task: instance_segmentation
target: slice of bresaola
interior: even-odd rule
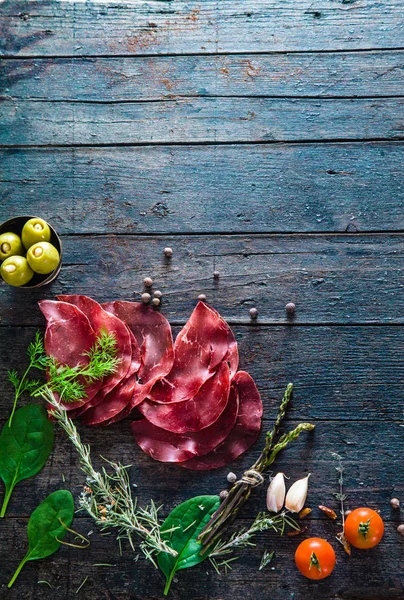
[[[210,452],[202,456],[197,456],[186,461],[179,463],[184,468],[195,470],[208,470],[218,468],[226,465],[246,451],[257,439],[260,433],[262,412],[262,402],[257,388],[254,381],[250,375],[243,371],[238,371],[232,380],[232,385],[237,389],[239,397],[239,408],[237,418],[234,426],[226,438]]]
[[[143,401],[156,381],[167,375],[171,370],[174,360],[173,342],[170,324],[165,317],[151,307],[138,302],[122,301],[115,301],[101,304],[105,310],[115,315],[129,327],[137,341],[140,351],[140,364],[137,381],[131,401],[132,408]]]
[[[88,296],[82,295],[59,295],[58,299],[76,306],[86,315],[97,336],[101,334],[103,330],[114,336],[116,343],[116,355],[120,361],[116,372],[104,378],[102,385],[99,391],[92,401],[92,405],[97,404],[123,380],[127,374],[130,367],[136,370],[140,365],[140,353],[138,348],[133,361],[133,350],[131,337],[124,323],[113,314],[108,312],[97,302]]]
[[[225,408],[229,398],[230,384],[229,368],[227,362],[222,362],[214,375],[203,384],[195,396],[189,400],[163,404],[154,402],[148,399],[138,405],[138,409],[150,422],[158,427],[174,433],[182,433],[195,432],[208,427],[217,420]]]
[[[237,370],[238,362],[237,344],[228,325],[217,312],[203,302],[198,302],[188,321],[178,335],[174,345],[174,353],[175,357],[173,367],[168,375],[156,383],[150,392],[149,398],[155,402],[164,403],[174,403],[188,401],[195,397],[201,388],[215,373],[219,364],[225,360],[229,362],[232,374]]]
[[[227,404],[222,413],[213,424],[195,433],[180,434],[171,432],[155,426],[146,419],[137,420],[131,423],[132,432],[136,441],[143,451],[154,459],[163,462],[181,462],[196,456],[200,456],[209,452],[224,440],[230,432],[236,421],[238,410],[238,394],[236,386],[232,386]]]
[[[63,301],[43,300],[39,302],[39,307],[46,319],[47,323],[44,340],[45,350],[48,356],[54,357],[58,363],[72,367],[88,364],[89,360],[86,354],[93,346],[96,340],[96,333],[92,327],[88,318],[78,307]],[[70,403],[64,405],[67,410],[75,409],[90,401],[102,386],[102,381],[97,381],[92,384],[86,386],[86,397],[81,401]]]

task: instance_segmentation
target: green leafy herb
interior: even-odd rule
[[[28,549],[27,553],[16,570],[7,587],[11,588],[26,562],[41,559],[52,555],[60,546],[66,534],[67,529],[72,523],[74,512],[74,503],[73,498],[70,492],[66,490],[59,490],[50,494],[33,512],[30,517],[27,530],[28,542]]]
[[[27,352],[31,362],[21,378],[15,369],[8,372],[8,377],[15,390],[14,402],[9,424],[11,426],[12,421],[18,400],[24,392],[36,397],[41,396],[45,387],[59,394],[65,403],[79,401],[87,397],[86,387],[100,379],[115,372],[119,366],[120,360],[117,356],[117,343],[114,335],[105,331],[101,331],[94,344],[88,352],[82,355],[87,358],[87,363],[71,367],[59,364],[55,358],[46,356],[42,337],[40,333],[36,333],[35,341],[30,343]],[[33,368],[46,371],[48,380],[46,384],[38,380],[28,380],[29,371]]]
[[[158,565],[166,577],[166,585],[163,595],[167,595],[174,575],[178,570],[191,567],[203,561],[208,556],[201,553],[201,544],[197,539],[199,534],[208,522],[211,516],[219,506],[221,499],[217,496],[206,495],[195,497],[177,506],[166,519],[161,527],[161,537],[177,552],[177,556],[173,556],[167,553],[158,554]]]
[[[22,377],[20,378],[16,370],[9,371],[8,376],[9,380],[13,385],[15,389],[15,394],[12,411],[9,420],[9,428],[11,426],[18,400],[23,393],[27,392],[32,395],[42,383],[37,380],[28,380],[27,378],[29,371],[33,368],[41,370],[45,370],[47,365],[47,358],[44,349],[43,340],[41,334],[37,330],[35,338],[35,341],[30,343],[28,347],[27,352],[30,361],[28,366]]]
[[[52,450],[54,437],[53,426],[47,416],[46,410],[42,405],[30,404],[16,411],[11,426],[6,422],[0,436],[0,477],[6,485],[4,500],[0,513],[0,517],[4,517],[14,486],[20,481],[33,476],[41,470]]]
[[[106,331],[102,331],[97,338],[95,343],[91,349],[85,355],[89,360],[86,365],[79,365],[72,367],[61,365],[52,357],[48,357],[48,380],[47,387],[54,392],[58,393],[64,402],[75,402],[81,400],[87,396],[85,388],[86,386],[115,372],[119,365],[120,359],[116,357],[117,349],[117,343],[114,335]],[[34,395],[39,396],[43,388],[37,389]]]

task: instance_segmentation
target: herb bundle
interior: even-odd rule
[[[199,539],[205,548],[219,540],[224,531],[233,521],[238,512],[248,499],[253,488],[265,482],[262,474],[275,460],[280,451],[284,449],[304,431],[314,430],[314,425],[309,423],[301,423],[293,430],[279,437],[279,430],[292,394],[293,384],[289,383],[287,387],[279,408],[277,419],[272,430],[267,433],[265,447],[256,462],[243,474],[242,478],[235,483],[227,496],[220,505],[205,528],[201,532]]]

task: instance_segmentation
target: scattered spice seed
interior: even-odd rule
[[[230,471],[227,475],[227,481],[230,483],[235,483],[237,479],[237,477],[235,473],[231,472]]]
[[[164,250],[164,253],[167,258],[171,258],[173,254],[173,252],[172,248],[168,247],[167,246]]]
[[[149,293],[143,293],[141,296],[141,298],[142,302],[146,304],[150,302],[151,298],[151,297]]]
[[[332,520],[336,520],[337,519],[337,515],[334,510],[322,505],[319,505],[318,508],[323,512],[327,515],[326,516]]]
[[[156,297],[152,299],[152,302],[153,306],[159,306],[161,301],[160,300],[158,297]]]
[[[154,293],[154,297],[157,298],[161,298],[162,296],[162,292],[158,290],[157,289]]]
[[[285,309],[288,314],[294,314],[296,309],[296,305],[292,302],[290,302],[286,304]]]
[[[151,287],[153,285],[153,281],[152,278],[148,277],[147,276],[144,280],[144,283],[145,287]]]
[[[312,509],[308,507],[307,507],[300,511],[299,515],[299,519],[303,519],[309,515],[312,511]]]
[[[399,499],[395,498],[392,498],[390,501],[390,503],[393,509],[398,509],[400,507],[400,503]]]
[[[213,273],[214,280],[215,278],[216,280],[219,279],[220,274],[219,271],[215,270]]]
[[[228,494],[229,494],[228,490],[222,490],[219,495],[220,498],[223,499],[227,498]]]
[[[205,294],[201,294],[198,296],[198,300],[201,301],[206,301],[206,296]]]
[[[250,314],[251,319],[256,319],[258,316],[258,310],[255,308],[251,308],[249,312]]]
[[[353,510],[348,509],[344,511],[344,516],[348,516],[352,511]]]
[[[307,531],[309,527],[305,526],[299,529],[295,529],[291,531],[290,530],[287,534],[288,537],[293,537],[301,534]]]
[[[402,535],[404,536],[404,524],[400,524],[397,528],[397,532]]]

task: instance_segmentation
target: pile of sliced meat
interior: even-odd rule
[[[224,466],[247,450],[257,439],[261,427],[262,405],[259,393],[251,376],[243,371],[238,371],[238,348],[234,335],[219,313],[203,302],[198,303],[190,318],[173,343],[171,328],[165,317],[148,305],[136,302],[117,301],[100,304],[91,298],[81,295],[62,295],[55,301],[45,300],[38,303],[46,319],[45,348],[47,353],[62,364],[73,366],[86,363],[88,352],[102,331],[112,334],[116,341],[119,366],[116,372],[100,381],[86,386],[86,396],[79,402],[64,404],[70,417],[80,416],[86,425],[107,425],[127,417],[131,412],[138,417],[131,425],[136,442],[150,456],[158,461],[175,462],[188,469],[206,470]]]

